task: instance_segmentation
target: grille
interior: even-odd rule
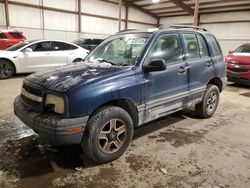
[[[42,92],[39,90],[29,86],[30,85],[25,84],[24,83],[23,88],[30,93],[35,95],[38,96],[42,96]]]
[[[42,110],[42,102],[37,102],[39,101],[31,100],[33,99],[22,94],[21,96],[23,99],[25,103],[30,109],[35,111],[37,112],[41,112]],[[23,87],[26,91],[27,92],[33,95],[40,97],[42,97],[42,91],[31,86],[26,84],[24,84]]]
[[[37,111],[41,111],[38,109],[40,109],[41,103],[39,102],[34,101],[29,99],[22,95],[21,95],[26,104],[30,106],[33,110]]]
[[[245,72],[249,72],[249,69],[233,68],[229,67],[228,66],[228,70],[235,72],[241,72],[241,73]]]

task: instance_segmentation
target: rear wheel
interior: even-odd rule
[[[13,76],[15,72],[15,69],[12,63],[6,60],[0,60],[0,79],[5,79],[9,78]]]
[[[208,85],[208,86],[203,97],[202,101],[195,106],[196,112],[200,117],[207,118],[211,117],[215,112],[217,108],[219,101],[219,97],[220,93],[219,88],[215,85]]]
[[[132,139],[133,133],[133,125],[132,120],[129,114],[121,108],[112,106],[111,107],[107,107],[100,110],[95,115],[91,117],[87,124],[86,129],[83,136],[82,142],[81,144],[85,154],[93,161],[97,163],[102,163],[109,162],[118,158],[125,152],[129,145]]]

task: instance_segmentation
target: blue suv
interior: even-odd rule
[[[215,113],[219,100],[219,96],[226,83],[226,68],[220,46],[215,37],[204,28],[187,26],[164,26],[158,29],[145,31],[139,30],[123,31],[109,37],[105,40],[81,62],[59,68],[33,74],[24,79],[21,95],[16,97],[14,104],[14,112],[22,121],[36,132],[45,143],[53,145],[81,144],[85,154],[93,161],[100,163],[108,162],[116,159],[122,155],[128,147],[132,139],[134,128],[177,111],[194,105],[198,115],[204,118],[209,118]]]

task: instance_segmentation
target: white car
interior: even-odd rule
[[[33,41],[28,41],[17,44],[3,51],[0,51],[0,79],[4,79],[12,77],[16,73],[30,73],[40,71],[57,67],[69,64],[73,62],[80,61],[84,59],[87,55],[89,51],[83,48],[72,43],[56,40],[35,40]]]

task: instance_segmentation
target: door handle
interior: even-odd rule
[[[212,66],[212,62],[211,61],[207,61],[206,64],[207,68],[208,67]]]
[[[51,55],[49,53],[45,53],[44,55]]]
[[[186,75],[187,71],[187,69],[190,67],[184,68],[185,67],[180,67],[177,72],[179,76],[180,75]]]

